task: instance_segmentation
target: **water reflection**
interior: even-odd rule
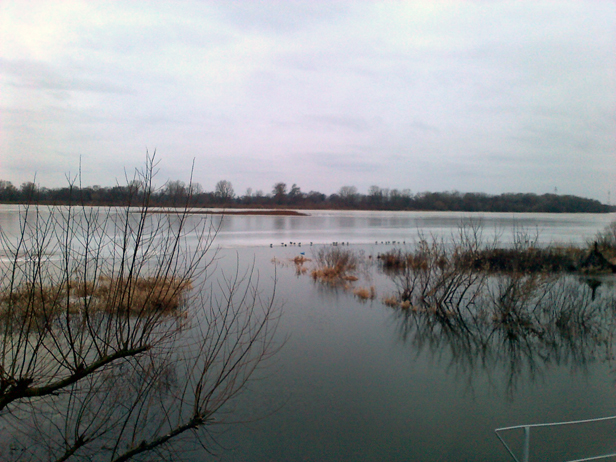
[[[603,292],[571,276],[519,275],[498,275],[465,288],[469,297],[446,312],[430,304],[395,309],[392,314],[399,337],[419,354],[427,352],[437,361],[444,357],[450,361],[448,367],[472,384],[474,377],[488,377],[494,386],[502,385],[507,396],[512,398],[519,385],[536,379],[551,366],[568,366],[573,371],[584,372],[592,362],[611,360],[613,355],[614,314],[616,306],[612,280]]]
[[[274,229],[279,231],[285,229],[285,218],[283,217],[275,217],[274,220]]]
[[[461,220],[471,217],[482,219],[487,234],[517,226],[540,230],[542,241],[583,242],[615,219],[614,214],[491,214],[444,212],[402,212],[322,211],[307,211],[308,216],[298,217],[234,215],[223,216],[215,215],[210,216],[214,228],[218,229],[217,244],[226,247],[253,246],[267,246],[284,242],[313,242],[317,244],[327,244],[335,241],[359,244],[370,244],[383,241],[413,242],[419,238],[420,231],[426,235],[441,236],[448,239],[457,228]],[[10,235],[19,235],[19,216],[23,211],[20,207],[0,204],[0,228]],[[41,208],[42,213],[53,208]],[[506,232],[503,239],[511,238]]]

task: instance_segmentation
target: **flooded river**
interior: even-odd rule
[[[259,288],[266,296],[274,289],[282,310],[275,341],[280,348],[221,416],[221,424],[213,427],[215,461],[503,461],[513,460],[495,436],[494,429],[513,425],[593,418],[616,414],[616,382],[613,339],[614,279],[605,277],[595,289],[577,275],[550,284],[555,305],[563,293],[575,304],[588,304],[589,329],[555,334],[548,330],[512,338],[483,329],[485,319],[465,320],[464,328],[436,323],[429,318],[383,304],[383,299],[396,291],[396,281],[378,267],[377,256],[393,248],[411,250],[425,237],[451,239],[462,221],[480,222],[484,239],[510,244],[518,232],[544,243],[585,243],[615,219],[616,215],[486,214],[406,212],[308,212],[310,216],[232,216],[212,218],[218,230],[212,250],[218,253],[208,275],[213,280],[236,269],[256,268],[259,276]],[[615,425],[613,421],[575,429],[561,428],[538,429],[531,436],[531,460],[562,461],[616,451]],[[361,260],[358,285],[375,288],[374,299],[362,300],[351,291],[320,284],[309,276],[318,249],[335,242]],[[0,227],[10,235],[19,231],[17,207],[5,206],[0,207]],[[521,459],[522,432],[514,432],[506,437]],[[312,260],[303,275],[290,260],[301,255]],[[493,282],[491,295],[497,294],[500,282]],[[193,460],[205,460],[201,453]]]

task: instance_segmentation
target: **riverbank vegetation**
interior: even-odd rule
[[[458,239],[454,238],[450,244],[434,239],[429,243],[426,239],[422,239],[414,251],[406,252],[395,249],[378,256],[384,271],[428,270],[435,268],[442,270],[449,268],[453,271],[467,271],[497,273],[582,273],[589,274],[605,272],[616,272],[616,221],[596,235],[585,247],[569,245],[555,245],[541,246],[537,235],[531,235],[527,233],[520,233],[514,237],[513,245],[509,247],[501,247],[496,240],[485,245],[481,240],[481,231],[477,223],[460,226]]]
[[[382,300],[384,304],[414,311],[431,312],[446,319],[475,306],[478,299],[486,297],[486,292],[500,286],[505,279],[509,281],[497,298],[503,303],[506,299],[519,300],[548,281],[567,275],[594,276],[616,272],[616,222],[609,226],[584,248],[573,246],[552,245],[543,247],[539,245],[538,236],[523,232],[516,232],[512,247],[500,247],[497,239],[485,243],[480,222],[471,221],[460,226],[458,234],[448,241],[442,239],[422,237],[410,251],[395,248],[377,256],[378,268],[393,281],[397,289],[395,294],[386,295]],[[356,288],[350,283],[359,280],[354,271],[367,262],[350,249],[332,246],[319,248],[314,255],[316,263],[311,273],[313,280],[333,286],[343,287],[363,299],[375,299],[376,289],[373,285],[368,292],[364,287]],[[489,316],[493,319],[500,319],[509,322],[510,309]],[[589,286],[596,288],[593,279],[589,279]],[[370,255],[367,261],[374,261]]]
[[[188,184],[174,179],[152,192],[149,201],[152,206],[163,207],[183,206],[187,203],[193,207],[256,208],[271,208],[374,210],[496,212],[573,213],[606,213],[616,211],[616,206],[605,205],[596,200],[571,195],[519,193],[510,193],[495,195],[471,192],[426,192],[412,193],[409,189],[399,190],[371,186],[366,194],[360,194],[354,186],[343,186],[336,193],[327,195],[317,191],[303,192],[295,183],[289,190],[284,182],[276,183],[269,193],[249,188],[243,195],[236,195],[230,181],[219,180],[214,191],[209,192],[196,182]],[[112,187],[96,186],[83,187],[76,185],[60,188],[48,188],[28,181],[16,188],[10,181],[0,180],[0,203],[26,203],[34,201],[47,204],[68,204],[76,201],[84,205],[105,206],[123,205],[140,193],[135,184],[117,185]]]
[[[125,461],[174,459],[192,449],[210,452],[217,446],[209,433],[213,425],[231,421],[232,415],[226,407],[245,387],[258,365],[276,351],[272,344],[278,314],[272,297],[257,288],[257,277],[250,267],[218,281],[210,280],[214,254],[211,247],[217,231],[206,217],[188,215],[186,207],[168,215],[149,213],[157,190],[153,185],[154,159],[147,157],[145,169],[136,173],[126,190],[130,193],[123,208],[49,207],[31,203],[20,208],[18,229],[0,232],[0,459],[4,461],[31,460],[66,461],[89,460]]]
[[[192,288],[191,282],[176,276],[145,276],[129,280],[100,275],[102,276],[86,281],[69,280],[57,282],[53,285],[28,282],[16,285],[13,289],[0,292],[0,319],[7,325],[11,324],[19,329],[25,324],[38,330],[46,329],[50,324],[59,322],[67,311],[77,318],[85,311],[88,315],[113,314],[119,310],[136,317],[149,315],[153,313],[178,316],[183,314],[187,294]]]
[[[314,267],[336,267],[335,262],[353,260],[357,268],[368,266],[381,275],[365,281],[359,280],[357,288],[339,278],[334,280],[314,278],[315,282],[341,288],[364,301],[375,300],[390,308],[402,340],[439,356],[445,349],[451,352],[451,366],[472,376],[474,368],[481,367],[490,373],[503,372],[508,393],[513,393],[523,372],[536,375],[540,365],[570,363],[573,368],[581,368],[589,361],[611,354],[613,333],[616,328],[616,296],[613,291],[616,242],[616,222],[600,233],[585,246],[541,246],[537,235],[523,231],[516,232],[513,244],[505,248],[500,246],[497,239],[484,240],[480,222],[467,222],[450,240],[422,237],[409,251],[407,246],[389,251],[376,257],[361,255],[350,248],[324,247],[318,250],[320,263]],[[600,292],[602,285],[608,289]],[[378,299],[377,290],[383,295]]]
[[[336,246],[330,247],[321,247],[315,253],[316,268],[311,271],[311,277],[316,280],[332,285],[338,285],[347,281],[356,281],[357,277],[353,274],[358,267],[358,257],[352,252],[346,249]]]

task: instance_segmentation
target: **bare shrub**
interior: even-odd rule
[[[516,250],[526,250],[538,247],[540,234],[538,228],[532,231],[526,227],[515,226],[513,230],[513,248]]]
[[[616,259],[616,222],[613,222],[603,230],[596,235],[593,242],[596,242],[599,249],[606,257],[612,260],[612,264]],[[595,244],[593,243],[589,243],[589,246]]]
[[[213,257],[210,249],[217,230],[205,218],[188,215],[188,202],[180,209],[164,214],[150,212],[150,198],[153,193],[154,160],[148,156],[145,166],[125,188],[129,199],[125,208],[43,207],[33,203],[22,208],[18,235],[1,232],[0,289],[0,425],[3,429],[0,451],[1,460],[107,460],[113,462],[132,460],[152,451],[156,459],[179,454],[173,443],[192,435],[206,451],[213,449],[207,430],[228,402],[241,392],[257,366],[275,350],[271,342],[277,323],[274,302],[257,290],[258,279],[251,270],[228,277],[215,284],[206,279]]]
[[[472,302],[473,296],[481,287],[485,278],[483,274],[473,271],[460,259],[460,255],[464,253],[464,243],[456,243],[452,246],[446,244],[441,240],[434,238],[429,242],[425,239],[420,240],[415,251],[406,253],[395,251],[380,257],[380,261],[390,262],[384,269],[393,279],[398,289],[398,297],[401,302],[408,302],[412,305],[421,307],[432,311],[441,316],[449,316],[464,309],[467,303]]]
[[[343,282],[345,278],[349,278],[358,266],[358,258],[353,252],[347,249],[342,249],[336,246],[324,247],[316,251],[314,258],[316,262],[316,267],[311,274],[312,278],[316,280],[334,285]]]
[[[503,272],[573,272],[579,269],[581,260],[584,254],[584,250],[573,247],[558,247],[536,248],[532,247],[527,249],[505,249],[499,248],[483,250],[477,253],[469,262],[476,271]]]

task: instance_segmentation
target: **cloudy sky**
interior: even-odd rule
[[[607,200],[608,190],[616,200],[616,2],[607,0],[495,1],[230,1],[119,1],[1,0],[0,5],[0,178],[17,184],[34,179],[43,186],[64,186],[67,173],[75,174],[81,157],[84,184],[113,185],[144,161],[146,150],[156,150],[160,163],[159,181],[188,178],[193,158],[196,162],[195,180],[211,191],[218,180],[228,179],[240,195],[249,187],[270,193],[274,182],[296,183],[302,190],[332,193],[344,185],[354,185],[363,193],[370,185],[414,191],[555,192]]]

